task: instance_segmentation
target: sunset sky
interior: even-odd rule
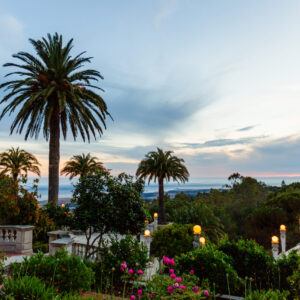
[[[184,159],[192,177],[223,177],[236,171],[244,175],[263,176],[300,175],[300,1],[262,0],[240,1],[158,0],[146,1],[137,0],[93,1],[60,0],[44,1],[0,1],[0,83],[5,80],[4,76],[9,70],[1,65],[12,60],[11,55],[19,51],[34,52],[27,38],[39,39],[47,34],[57,32],[63,35],[66,41],[74,37],[73,55],[87,50],[87,55],[95,57],[89,67],[99,70],[105,78],[99,84],[105,91],[102,95],[114,119],[107,122],[108,127],[103,137],[89,144],[78,141],[74,142],[71,136],[65,141],[61,141],[61,155],[62,163],[74,154],[90,152],[116,173],[122,171],[134,174],[138,163],[148,151],[153,150],[158,146],[166,150],[171,150]],[[0,152],[12,146],[18,146],[37,155],[42,163],[43,176],[47,177],[48,159],[48,144],[41,135],[39,140],[24,141],[24,136],[8,135],[12,118],[6,117],[0,124]],[[5,95],[0,90],[0,100]]]

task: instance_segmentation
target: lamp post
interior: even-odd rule
[[[278,256],[279,248],[279,240],[277,236],[272,236],[272,253],[275,260],[277,260]]]
[[[150,256],[150,247],[152,240],[151,233],[149,229],[147,229],[144,231],[143,240],[143,241],[146,246],[148,250],[147,255],[148,259]]]
[[[206,241],[207,240],[203,237],[200,237],[199,240],[200,243],[203,247],[205,245]]]
[[[157,230],[158,224],[158,214],[156,211],[153,216],[154,218],[153,230]]]
[[[280,233],[281,247],[282,253],[285,253],[286,251],[286,226],[284,225],[280,225]]]
[[[197,248],[199,245],[199,240],[201,232],[201,227],[200,225],[196,225],[193,227],[194,239],[193,244],[194,248]]]

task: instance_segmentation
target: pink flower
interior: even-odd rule
[[[120,268],[121,271],[123,271],[127,268],[127,264],[125,260],[121,265]]]
[[[173,286],[173,288],[178,288],[179,286],[178,282],[177,284],[176,282]]]
[[[182,285],[178,287],[181,289],[184,290],[186,289],[186,287]]]
[[[198,286],[196,286],[192,288],[194,292],[194,293],[198,293],[199,289]]]
[[[181,283],[182,282],[182,278],[180,277],[176,277],[175,280],[176,282]]]
[[[190,270],[189,274],[190,273],[192,276],[194,274],[194,270]]]
[[[209,292],[206,290],[204,290],[204,294],[205,296],[209,296]]]
[[[170,278],[175,279],[176,277],[176,276],[173,272],[170,276]]]
[[[152,298],[153,296],[153,291],[151,294],[147,294],[147,298],[148,297]]]
[[[128,272],[129,274],[133,274],[134,273],[133,269],[129,269]]]
[[[131,295],[130,299],[133,300],[135,299],[135,295]]]
[[[173,266],[175,265],[175,263],[174,259],[169,259],[169,264]]]
[[[143,275],[143,271],[142,270],[138,270],[137,273],[139,275]]]
[[[142,295],[143,291],[144,290],[140,289],[138,291],[138,295]]]
[[[172,273],[174,273],[174,269],[170,269],[169,271],[170,275]]]
[[[174,290],[172,286],[170,286],[166,289],[168,289],[169,293],[173,293],[173,289]]]

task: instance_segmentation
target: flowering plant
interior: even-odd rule
[[[143,290],[138,290],[137,295],[132,294],[131,299],[185,299],[206,299],[209,295],[209,291],[205,290],[198,285],[199,279],[193,274],[193,270],[188,274],[182,274],[181,276],[177,276],[175,272],[171,267],[175,266],[175,260],[165,256],[163,257],[164,269],[164,274],[157,275],[153,277],[152,281],[147,282],[146,288]]]

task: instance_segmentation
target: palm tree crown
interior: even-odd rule
[[[9,173],[11,174],[14,180],[17,180],[19,175],[23,173],[27,176],[28,172],[36,173],[40,177],[40,170],[39,168],[40,164],[35,156],[29,153],[22,149],[16,148],[12,148],[5,152],[0,153],[0,167],[2,174]]]
[[[85,63],[91,63],[91,57],[83,57],[84,52],[74,57],[70,56],[73,45],[73,38],[64,45],[62,36],[56,33],[40,40],[29,39],[34,48],[36,56],[26,52],[20,52],[12,56],[20,61],[20,63],[6,63],[3,67],[13,67],[17,69],[5,76],[14,75],[18,78],[1,84],[0,89],[3,88],[9,93],[1,100],[0,104],[7,103],[0,116],[0,121],[6,114],[10,114],[19,109],[11,126],[11,132],[21,133],[25,130],[25,141],[29,137],[38,138],[41,129],[46,140],[50,139],[49,146],[49,201],[57,202],[58,194],[60,147],[60,133],[66,139],[69,128],[75,141],[79,134],[84,141],[103,133],[102,127],[106,128],[105,117],[110,116],[106,104],[102,98],[95,90],[103,90],[92,83],[103,78],[99,71],[91,69],[80,70]]]
[[[90,153],[89,152],[86,156],[85,154],[77,155],[73,156],[70,160],[66,162],[64,167],[61,172],[61,175],[69,175],[71,179],[76,176],[84,176],[90,173],[94,173],[99,170],[104,170],[104,168],[103,163],[99,162],[97,158],[98,157],[92,157]]]
[[[136,172],[136,176],[143,178],[148,178],[148,183],[153,179],[155,183],[158,179],[159,187],[159,223],[165,223],[164,200],[164,192],[163,183],[165,179],[168,181],[172,180],[179,182],[179,181],[184,182],[188,181],[189,173],[187,169],[184,164],[184,160],[172,155],[173,151],[164,151],[158,147],[156,151],[152,151],[145,155],[145,159],[141,161]]]

